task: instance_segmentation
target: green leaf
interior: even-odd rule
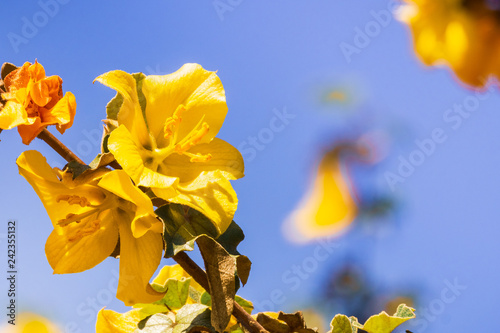
[[[415,318],[414,309],[406,306],[405,304],[401,304],[394,315],[390,316],[384,311],[377,315],[371,316],[365,323],[362,327],[358,327],[370,333],[389,333],[393,331],[396,327],[410,319]]]
[[[234,258],[217,242],[211,238],[206,236],[201,236],[196,240],[204,261],[208,279],[210,291],[209,291],[212,298],[212,324],[218,332],[223,332],[230,320],[233,309],[235,294],[235,279],[236,263]]]
[[[331,333],[351,333],[353,332],[350,319],[346,316],[345,315],[337,314],[333,319],[330,325],[331,327]]]
[[[172,333],[175,324],[167,315],[160,313],[155,314],[149,318],[142,329],[136,329],[134,333]]]
[[[101,153],[103,154],[98,154],[95,158],[89,165],[90,168],[94,170],[100,167],[108,165],[114,161],[115,161],[113,154],[109,153]]]
[[[156,213],[164,222],[165,227],[164,232],[164,238],[166,246],[165,257],[170,258],[182,251],[192,251],[194,248],[194,244],[197,238],[202,235],[213,237],[217,237],[217,230],[211,221],[201,213],[189,207],[178,204],[170,203],[157,209]]]
[[[64,169],[64,171],[70,172],[72,175],[73,180],[83,173],[88,170],[91,169],[88,165],[81,164],[75,161],[70,161],[72,162],[67,163]]]
[[[351,316],[350,318],[349,316],[350,324],[351,322],[352,333],[357,333],[358,331],[358,327],[357,327],[359,324],[358,320],[355,316]]]
[[[189,289],[190,279],[184,280],[186,281],[181,281],[173,279],[168,279],[165,285],[163,290],[159,292],[165,292],[166,291],[165,295],[161,301],[162,302],[171,309],[178,309],[185,305],[189,294]]]
[[[193,328],[198,327],[202,327],[212,332],[215,331],[211,324],[211,312],[209,308],[203,305],[199,304],[188,304],[183,307],[177,312],[175,325],[173,333],[178,333],[189,332]]]
[[[250,314],[251,314],[254,308],[253,303],[237,295],[235,297],[235,301],[241,306],[242,306],[245,311]]]
[[[142,329],[138,329],[133,333],[188,333],[194,330],[198,330],[210,332],[215,332],[210,323],[211,312],[208,307],[200,304],[188,304],[181,307],[173,319],[173,311],[168,314],[159,313],[154,315],[147,319]]]
[[[109,102],[106,107],[107,119],[118,120],[118,114],[120,110],[124,100],[121,94],[117,93]],[[136,82],[136,87],[138,95],[139,103],[141,107],[143,114],[145,114],[146,104],[146,99],[142,91],[142,86],[143,80],[146,76],[142,73],[134,73],[132,75]]]
[[[107,119],[117,120],[118,113],[123,103],[124,99],[122,95],[118,93],[110,100],[106,106],[106,109]]]
[[[247,313],[251,314],[254,308],[253,303],[237,295],[235,297],[235,302],[237,302]],[[204,292],[201,297],[200,299],[200,303],[208,306],[211,307],[212,303],[210,294],[206,292]]]
[[[140,309],[139,310],[139,315],[141,320],[142,320],[148,317],[159,313],[168,312],[170,311],[168,307],[163,304],[144,304],[138,303],[140,304],[136,304],[132,307]]]

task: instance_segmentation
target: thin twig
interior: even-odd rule
[[[68,148],[53,135],[45,128],[41,132],[37,137],[44,141],[52,148],[62,157],[68,162],[76,161],[81,164],[85,165],[85,163]]]
[[[204,270],[197,265],[185,252],[180,252],[172,257],[188,274],[192,276],[194,280],[202,286],[208,293],[209,289],[210,291],[207,276]],[[234,302],[233,311],[232,313],[241,324],[248,330],[253,333],[257,333],[268,332],[261,325],[236,302]]]

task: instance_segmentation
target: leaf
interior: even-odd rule
[[[106,109],[107,119],[117,120],[118,113],[123,103],[124,99],[122,95],[118,93],[110,100],[106,106]]]
[[[235,297],[235,302],[237,302],[247,313],[251,314],[254,308],[253,303],[237,295]],[[205,292],[201,295],[200,299],[200,303],[206,305],[210,307],[212,305],[210,293]]]
[[[164,298],[158,302],[162,302],[171,309],[178,309],[185,305],[189,295],[189,291],[190,279],[184,280],[186,281],[181,281],[173,279],[168,279],[162,292],[166,292]]]
[[[163,304],[144,304],[138,303],[140,304],[135,304],[133,307],[138,309],[139,316],[140,320],[142,320],[158,313],[169,312],[169,309]]]
[[[123,96],[118,92],[108,103],[106,107],[107,119],[118,120],[118,114],[120,110],[124,100]],[[143,114],[145,114],[146,104],[146,99],[142,91],[142,87],[143,79],[147,77],[142,73],[135,73],[131,75],[136,80],[136,86],[139,102]]]
[[[390,316],[384,311],[377,315],[371,316],[365,323],[362,327],[358,327],[370,333],[389,333],[393,331],[396,327],[410,319],[415,318],[414,309],[406,306],[405,304],[401,304],[394,315]]]
[[[298,312],[291,314],[286,314],[282,312],[279,312],[278,319],[284,321],[290,328],[291,332],[308,333],[317,333],[317,330],[313,329],[307,328],[303,317],[302,312],[298,311]]]
[[[145,325],[142,329],[136,329],[134,333],[172,333],[175,324],[167,315],[160,313],[155,314],[148,319]]]
[[[8,74],[18,68],[18,67],[10,63],[7,62],[2,64],[0,72],[0,77],[2,81],[3,81]]]
[[[330,325],[331,327],[331,333],[352,333],[353,331],[350,320],[347,316],[339,314],[333,318],[333,319]]]
[[[244,286],[247,282],[251,267],[251,262],[246,256],[242,255],[238,252],[237,247],[245,237],[243,232],[241,228],[233,221],[232,222],[225,232],[218,237],[217,240],[226,250],[231,255],[235,256],[236,260],[237,270],[237,274]]]
[[[170,312],[169,315],[159,313],[152,316],[147,320],[142,329],[138,329],[133,333],[188,333],[196,329],[197,331],[214,332],[214,330],[210,323],[211,312],[208,307],[200,304],[189,304],[182,307],[172,320],[173,312]]]
[[[64,171],[68,171],[72,174],[73,180],[75,179],[86,171],[90,169],[91,168],[87,165],[81,164],[75,161],[70,161],[72,162],[67,163],[64,169]]]
[[[289,326],[285,323],[284,322],[270,316],[269,314],[265,313],[259,313],[256,318],[257,322],[263,326],[267,331],[274,333],[289,333],[291,332]]]
[[[89,164],[89,167],[94,170],[100,167],[108,165],[114,161],[115,161],[113,154],[109,153],[101,153],[103,154],[98,154],[94,160]]]
[[[205,265],[210,289],[209,291],[212,298],[212,324],[218,332],[223,332],[229,322],[233,309],[235,294],[235,279],[236,263],[233,257],[217,242],[211,238],[206,236],[202,236],[197,239],[197,243],[200,249]]]
[[[357,327],[359,324],[358,320],[355,316],[351,316],[350,318],[349,316],[350,324],[351,322],[352,333],[357,333],[358,331],[358,327]]]
[[[217,236],[217,230],[211,221],[201,213],[189,207],[178,204],[171,203],[161,207],[156,210],[156,214],[164,221],[165,228],[164,233],[164,238],[166,246],[165,254],[165,258],[170,258],[182,251],[192,251],[194,248],[194,243],[199,236],[204,235],[215,237]]]

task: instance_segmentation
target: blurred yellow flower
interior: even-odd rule
[[[99,76],[96,80],[114,89],[124,98],[117,117],[119,127],[112,131],[108,141],[108,147],[123,168],[138,186],[150,187],[157,196],[170,202],[187,205],[199,211],[212,220],[220,233],[224,232],[231,222],[237,206],[237,197],[229,181],[243,177],[243,160],[241,154],[231,144],[214,137],[221,127],[227,112],[224,89],[217,75],[213,72],[206,71],[198,64],[187,64],[174,73],[162,76],[155,75],[145,76],[137,81],[133,76],[122,71],[112,71]]]
[[[149,198],[134,185],[126,173],[121,170],[110,171],[104,168],[89,172],[73,180],[72,174],[53,169],[48,165],[44,157],[38,151],[26,151],[17,160],[20,174],[30,183],[42,201],[53,224],[54,228],[46,243],[45,249],[47,258],[55,274],[75,273],[84,271],[95,266],[112,254],[119,240],[120,248],[120,277],[116,296],[128,306],[142,301],[146,303],[161,299],[162,294],[155,292],[148,283],[159,264],[162,256],[163,242],[161,234],[164,225],[155,217],[153,206]]]
[[[326,153],[322,158],[319,164],[318,168],[308,192],[304,195],[297,207],[286,220],[283,226],[284,233],[291,240],[299,243],[306,242],[318,238],[326,237],[338,234],[347,229],[356,217],[358,212],[358,208],[355,200],[350,191],[349,179],[343,172],[340,154],[352,146],[340,145],[334,149]]]
[[[407,4],[401,10],[401,19],[409,24],[413,33],[415,51],[426,65],[432,65],[442,62],[446,62],[462,81],[470,85],[480,87],[485,85],[490,75],[500,78],[500,6],[493,1],[483,0],[405,0]]]
[[[26,312],[22,312],[17,315],[15,325],[7,324],[4,326],[0,327],[0,331],[4,333],[62,333],[63,331],[55,324],[50,321],[46,318],[40,315],[34,313]]]
[[[24,144],[29,144],[43,129],[49,125],[55,125],[60,133],[64,133],[66,129],[71,128],[76,110],[76,104],[74,95],[68,91],[63,98],[62,91],[62,79],[58,76],[54,76],[46,77],[44,67],[35,61],[34,65],[27,62],[21,67],[14,70],[7,75],[4,80],[4,85],[6,92],[2,93],[2,99],[6,101],[4,106],[0,110],[0,129],[11,129],[17,126],[20,135]]]

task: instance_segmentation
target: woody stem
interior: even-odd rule
[[[197,265],[185,252],[180,252],[172,257],[188,274],[192,276],[194,280],[202,286],[207,292],[210,290],[207,275],[204,270]],[[249,314],[236,302],[234,302],[233,311],[232,313],[241,324],[248,330],[253,333],[260,333],[264,332],[268,333],[268,331]]]
[[[68,162],[76,161],[81,164],[85,165],[86,164],[67,147],[45,128],[41,132],[37,137],[45,142],[52,148],[62,157]]]

